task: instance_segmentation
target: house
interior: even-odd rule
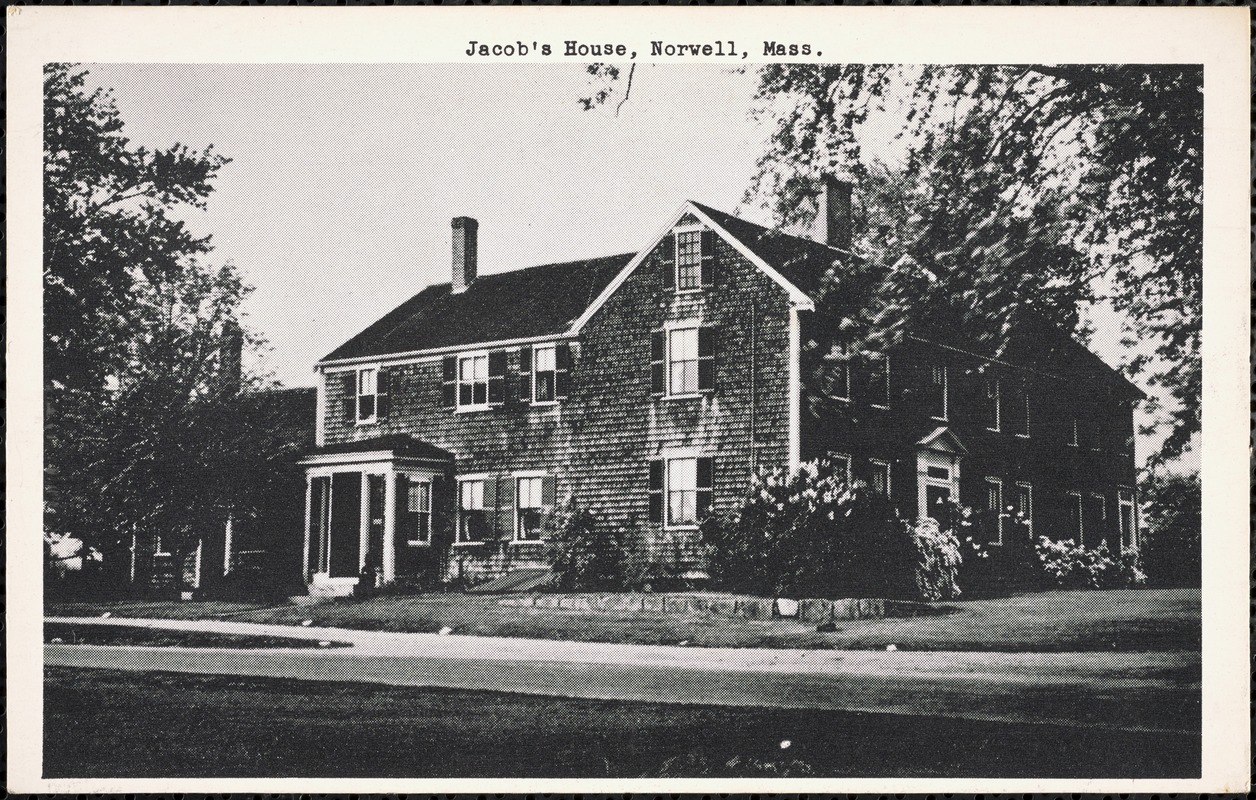
[[[425,288],[318,362],[317,447],[302,461],[307,477],[304,575],[314,591],[347,593],[365,569],[386,581],[492,578],[515,569],[544,567],[543,519],[556,504],[571,496],[605,524],[624,526],[655,556],[694,578],[704,575],[698,524],[703,513],[731,508],[753,470],[831,455],[843,459],[851,479],[865,479],[911,517],[941,514],[947,498],[998,510],[984,534],[998,547],[1009,506],[1031,519],[1035,531],[1123,548],[1138,544],[1132,410],[1141,393],[1125,379],[1060,331],[1037,331],[996,359],[969,349],[958,339],[917,336],[863,368],[847,365],[840,385],[816,386],[804,364],[834,332],[815,307],[824,271],[849,261],[850,185],[829,179],[822,193],[818,241],[767,229],[694,202],[685,202],[639,252],[478,276],[477,221],[453,218],[451,281]]]

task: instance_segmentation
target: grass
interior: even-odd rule
[[[135,626],[68,623],[44,623],[44,641],[50,643],[102,645],[171,646],[198,648],[306,648],[349,647],[349,643],[285,637],[164,630]]]
[[[883,649],[891,644],[902,650],[1038,652],[1101,651],[1199,651],[1201,646],[1200,592],[1196,589],[1148,589],[1144,590],[1062,591],[936,604],[952,613],[908,618],[840,621],[835,632],[819,633],[814,625],[787,620],[747,620],[711,615],[676,616],[644,612],[599,612],[502,606],[494,596],[450,594],[378,597],[305,606],[263,607],[239,603],[173,601],[145,603],[68,604],[50,607],[49,614],[96,616],[106,611],[117,617],[216,618],[279,624],[299,624],[306,619],[318,626],[413,632],[435,632],[447,626],[458,634],[650,644],[686,644],[697,647],[750,647],[828,649]]]
[[[1084,728],[824,711],[694,706],[565,699],[495,693],[250,678],[49,668],[45,669],[44,777],[687,777],[691,776],[1012,777],[1199,777],[1202,745],[1198,734],[1134,732]]]

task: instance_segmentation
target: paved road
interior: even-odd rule
[[[233,649],[45,644],[46,665],[278,677],[515,692],[569,697],[940,715],[973,719],[1054,723],[1130,729],[1199,732],[1198,654],[1186,653],[990,653],[845,651],[673,647],[310,628],[212,620],[151,620],[48,617],[46,621],[141,626],[166,629],[293,637],[351,643],[349,649]]]

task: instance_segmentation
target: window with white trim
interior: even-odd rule
[[[1023,523],[1032,540],[1033,532],[1033,504],[1032,485],[1027,482],[1017,482],[1015,489],[1015,496],[1014,511]]]
[[[1001,479],[994,477],[985,477],[987,524],[987,540],[991,545],[1003,545],[1003,527],[1005,510],[1003,504],[1003,484]]]
[[[1118,500],[1120,519],[1121,541],[1122,550],[1140,547],[1135,503],[1133,490],[1129,488],[1118,488]]]
[[[698,229],[682,230],[676,233],[675,251],[676,263],[676,287],[678,291],[695,291],[701,289],[702,283],[701,269],[702,263],[702,231]]]
[[[847,454],[831,452],[828,456],[829,460],[833,464],[835,473],[844,481],[847,486],[851,485],[853,481],[851,456]]]
[[[411,546],[421,546],[431,544],[431,482],[412,478],[408,481],[406,503],[407,518],[406,523],[406,543]]]
[[[532,403],[538,403],[556,402],[557,360],[557,349],[554,344],[534,346],[532,353],[533,370],[532,391]]]
[[[1084,497],[1082,532],[1086,547],[1097,547],[1103,539],[1107,519],[1106,512],[1106,499],[1102,494],[1092,493]]]
[[[668,333],[668,392],[672,395],[692,394],[699,392],[698,369],[699,360],[698,349],[698,328],[671,329]]]
[[[930,372],[929,395],[929,412],[933,418],[944,421],[948,418],[948,372],[946,364],[936,364],[931,366]]]
[[[869,467],[870,483],[873,490],[883,496],[890,497],[892,489],[891,484],[891,474],[890,463],[874,459],[869,461]]]
[[[457,387],[457,408],[462,409],[471,409],[488,408],[489,374],[489,357],[486,352],[458,356]]]
[[[544,477],[518,477],[516,492],[517,504],[516,541],[540,541],[542,537],[544,518],[545,520]]]
[[[485,481],[481,479],[472,479],[459,482],[459,514],[458,537],[459,542],[468,543],[482,542],[488,539],[491,528],[491,521],[488,510],[485,505]]]
[[[374,368],[364,368],[357,371],[356,414],[356,420],[360,423],[367,423],[375,421],[377,414],[378,371]]]
[[[1067,492],[1067,504],[1071,537],[1076,544],[1082,544],[1084,539],[1084,527],[1082,495],[1078,492]]]
[[[992,431],[1001,431],[1001,386],[998,378],[988,377],[984,383],[985,404],[984,409],[984,423],[986,428]]]
[[[698,456],[683,456],[652,460],[649,465],[649,520],[654,523],[663,523],[667,528],[694,527],[711,510],[713,503],[713,458]]]

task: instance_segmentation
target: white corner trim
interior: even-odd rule
[[[789,461],[788,468],[791,473],[797,470],[801,463],[801,330],[798,308],[792,307],[789,313],[789,352],[788,356],[789,416]]]
[[[316,414],[315,447],[324,447],[325,441],[327,404],[326,391],[326,374],[316,370]]]
[[[593,302],[572,324],[568,334],[578,334],[592,317],[610,298],[662,240],[666,236],[672,233],[677,221],[686,214],[692,214],[713,230],[750,262],[763,271],[786,291],[794,307],[809,311],[814,310],[814,302],[800,289],[746,247],[726,230],[690,202],[685,201],[669,220],[630,261],[616,276]]]

